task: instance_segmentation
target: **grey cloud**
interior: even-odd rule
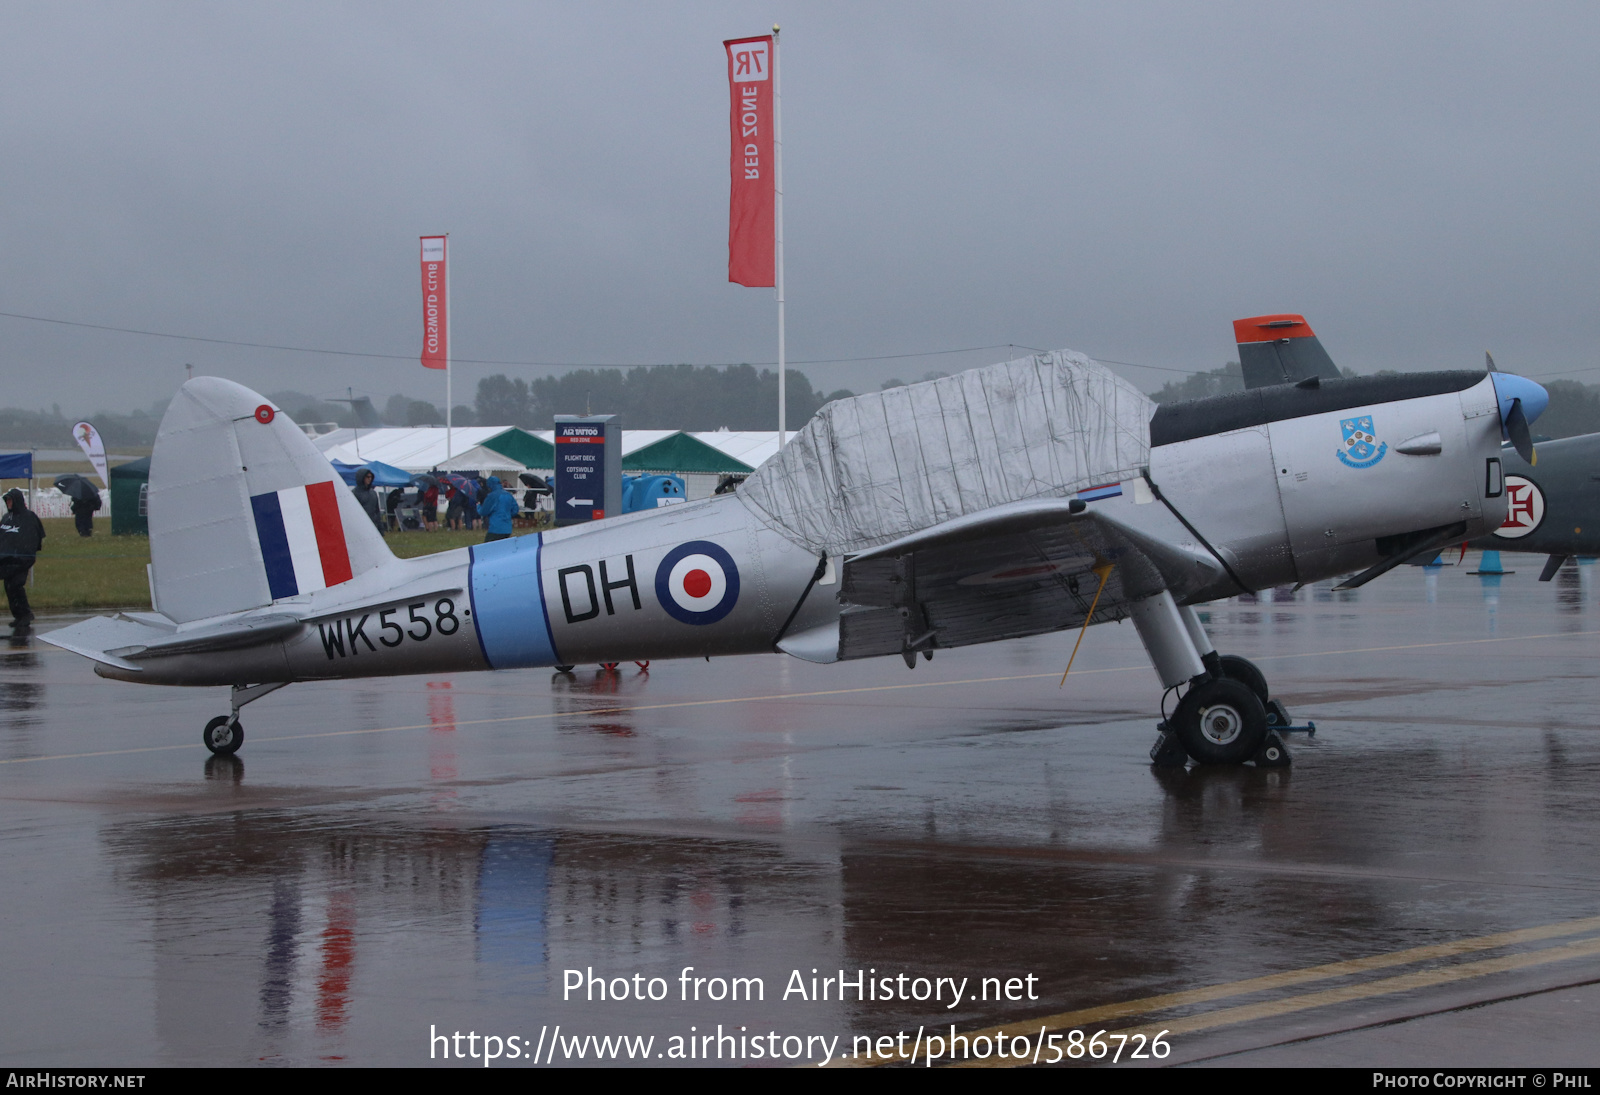
[[[770,293],[725,284],[726,106],[719,40],[783,22],[791,358],[840,357],[1014,342],[1186,368],[1209,368],[1232,356],[1230,320],[1263,311],[1303,310],[1341,364],[1363,369],[1474,366],[1487,344],[1504,367],[1535,374],[1595,367],[1597,218],[1596,9],[1581,5],[1000,4],[350,5],[12,5],[0,51],[1,310],[247,340],[413,354],[419,342],[416,236],[452,232],[459,355],[563,361],[770,361],[776,324]],[[88,410],[170,395],[185,362],[266,389],[402,391],[437,401],[438,378],[406,363],[300,356],[82,332],[0,319],[1,403]],[[982,363],[993,354],[807,369],[819,388],[875,388],[887,377]],[[458,378],[458,400],[485,370],[465,367]],[[1128,370],[1147,389],[1171,374]]]

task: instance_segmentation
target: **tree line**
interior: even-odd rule
[[[622,370],[586,369],[530,380],[498,374],[480,379],[473,401],[455,406],[453,420],[456,425],[513,425],[532,430],[550,429],[554,414],[618,414],[625,429],[770,430],[776,427],[777,380],[775,370],[741,366],[660,365]],[[369,398],[332,400],[286,389],[267,396],[298,422],[327,422],[369,428],[380,425],[411,426],[443,424],[445,416],[440,405],[401,394],[392,395],[379,409]],[[1557,438],[1600,431],[1600,387],[1563,379],[1544,381],[1551,403],[1535,427],[1541,436]],[[0,448],[72,448],[71,419],[56,405],[47,410],[0,408]],[[84,417],[98,427],[108,446],[136,447],[152,445],[166,400],[129,411],[103,411]],[[1158,404],[1244,390],[1239,362],[1230,361],[1217,368],[1173,379],[1151,395]],[[799,370],[789,369],[787,393],[789,428],[798,429],[827,402],[856,394],[844,389],[823,393]],[[902,384],[897,379],[883,383],[884,389]],[[922,379],[933,379],[945,374],[929,373]]]
[[[684,364],[631,368],[626,370],[582,369],[529,381],[497,374],[480,380],[474,404],[477,420],[485,424],[510,424],[529,429],[549,429],[555,414],[617,414],[625,428],[707,431],[725,427],[731,430],[772,430],[777,428],[777,372],[744,364],[723,368]],[[824,403],[855,394],[845,389],[826,394],[814,388],[802,371],[789,369],[786,396],[789,429],[799,429]]]

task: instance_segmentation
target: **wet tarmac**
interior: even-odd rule
[[[199,742],[206,719],[227,709],[222,691],[146,688],[96,679],[85,660],[36,642],[0,647],[0,916],[6,990],[0,1003],[0,1057],[5,1065],[375,1064],[503,1066],[622,1063],[818,1064],[894,1063],[936,1049],[992,1066],[1074,1059],[1076,1030],[1122,1032],[1125,1064],[1597,1065],[1600,992],[1600,677],[1600,598],[1594,565],[1570,566],[1542,585],[1533,559],[1502,580],[1407,566],[1351,594],[1322,587],[1211,606],[1208,621],[1220,649],[1255,658],[1296,718],[1316,720],[1317,736],[1292,738],[1292,768],[1156,770],[1148,762],[1160,694],[1130,624],[1091,629],[1065,688],[1057,686],[1072,634],[946,652],[908,672],[896,658],[822,668],[779,655],[557,674],[541,671],[291,686],[246,708],[240,757],[211,759]],[[1164,1029],[1165,1058],[1127,1060]]]

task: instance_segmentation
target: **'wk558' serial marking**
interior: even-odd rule
[[[363,642],[369,651],[376,652],[373,638],[384,647],[395,648],[407,641],[424,642],[436,634],[446,636],[454,635],[461,625],[453,598],[441,597],[433,603],[431,620],[427,612],[428,601],[419,601],[405,606],[406,616],[396,619],[403,609],[392,608],[336,620],[330,624],[318,623],[318,630],[327,658],[331,660],[359,654]],[[366,628],[375,616],[376,620],[370,636]],[[463,610],[461,616],[470,616],[470,610]]]

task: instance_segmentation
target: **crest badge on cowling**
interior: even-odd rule
[[[1359,469],[1370,468],[1379,462],[1387,452],[1387,443],[1376,443],[1374,435],[1374,423],[1370,415],[1340,421],[1345,443],[1337,452],[1338,458],[1347,466]]]

